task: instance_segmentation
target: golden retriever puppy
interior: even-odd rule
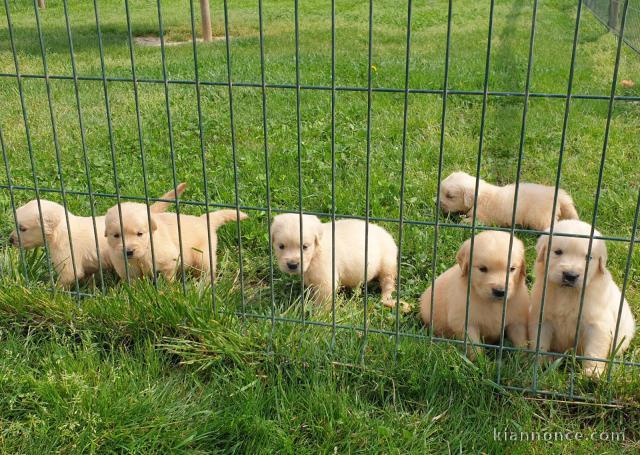
[[[554,236],[551,243],[548,275],[543,318],[540,328],[540,350],[546,352],[563,352],[574,347],[581,293],[585,275],[589,238]],[[577,354],[589,357],[607,359],[611,352],[621,298],[621,292],[606,267],[607,251],[604,240],[594,239],[587,273],[582,318],[578,335]],[[545,265],[549,238],[544,234],[537,242],[536,279],[532,291],[532,308],[529,319],[529,330],[533,350],[538,336],[538,326],[544,282]],[[635,322],[628,302],[624,299],[616,350],[621,353],[628,347],[635,331]],[[558,223],[554,229],[555,233],[590,235],[591,226],[585,222],[574,220],[566,220]],[[586,359],[583,364],[585,374],[598,377],[605,369],[606,363]],[[598,231],[594,231],[594,236],[602,236]]]
[[[121,204],[122,224],[124,232],[121,232],[119,211],[117,205],[109,209],[106,213],[104,234],[108,244],[108,256],[120,278],[126,278],[128,269],[130,278],[138,278],[144,276],[153,276],[155,258],[155,271],[164,276],[167,280],[172,281],[179,266],[181,257],[177,215],[173,213],[153,213],[149,224],[145,204],[127,202]],[[226,223],[238,219],[236,210],[221,210],[198,216],[179,214],[181,234],[183,261],[184,267],[196,275],[215,275],[216,267],[217,228]],[[212,262],[209,253],[209,236],[207,230],[207,215],[209,219]],[[244,213],[240,212],[240,221],[249,217]],[[123,237],[126,250],[123,252]]]
[[[17,225],[19,233],[14,230],[10,236],[10,243],[15,246],[21,246],[26,249],[30,249],[42,246],[47,243],[52,264],[57,273],[59,284],[65,287],[71,286],[75,281],[71,252],[72,246],[77,278],[80,280],[98,271],[100,266],[105,270],[112,268],[107,252],[107,242],[102,236],[105,224],[105,216],[95,217],[96,230],[98,234],[98,247],[100,251],[100,262],[99,264],[92,217],[85,217],[77,216],[69,212],[69,227],[66,222],[64,207],[57,203],[42,199],[40,203],[43,225],[41,219],[37,200],[33,200],[20,207],[16,211]],[[170,200],[180,196],[186,188],[186,183],[181,183],[176,189],[162,195],[160,199]],[[151,212],[156,213],[165,211],[171,202],[159,201],[150,206]],[[69,245],[69,230],[73,244]]]
[[[551,225],[554,194],[554,187],[524,182],[519,184],[518,201],[516,211],[515,223],[519,225],[537,230],[544,230]],[[476,218],[482,223],[507,227],[511,226],[515,188],[515,184],[499,187],[480,180],[476,208]],[[463,172],[454,172],[441,182],[440,198],[442,210],[447,213],[465,213],[466,217],[473,218],[475,186],[476,181],[475,177]],[[562,219],[579,219],[572,199],[564,190],[559,189],[556,210],[554,216],[556,221]]]
[[[435,280],[433,319],[434,333],[439,336],[464,340],[468,280],[468,276],[471,272],[471,282],[468,325],[467,330],[469,340],[474,343],[496,343],[500,340],[503,303],[507,292],[507,305],[505,325],[507,336],[516,347],[526,347],[528,342],[527,329],[527,320],[530,302],[526,281],[526,268],[524,246],[520,239],[514,238],[510,268],[508,272],[508,292],[505,288],[510,238],[510,233],[494,231],[486,231],[476,235],[474,243],[473,264],[469,263],[470,257],[471,239],[466,240],[458,251],[457,258],[458,264],[446,271]],[[430,286],[421,297],[421,315],[423,322],[427,325],[431,322],[432,290]],[[467,353],[472,359],[475,355],[471,346]]]
[[[318,217],[311,215],[303,215],[302,246],[300,236],[300,214],[282,214],[274,217],[271,228],[272,242],[280,271],[289,274],[300,274],[302,268],[305,284],[314,289],[316,301],[325,303],[339,287],[356,288],[365,281],[365,222],[360,220],[340,220],[335,222],[335,281],[332,282],[332,223],[321,223]],[[397,247],[391,235],[381,227],[370,223],[368,234],[368,255],[367,282],[376,279],[380,282],[383,304],[388,307],[395,307],[395,301],[392,297],[397,273]]]

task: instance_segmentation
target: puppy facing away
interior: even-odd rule
[[[554,194],[554,187],[530,183],[520,183],[519,188],[516,212],[515,223],[519,225],[537,230],[545,230],[551,225]],[[515,183],[501,187],[493,185],[481,179],[479,183],[476,210],[477,220],[484,224],[491,224],[506,227],[511,226],[512,215],[515,190]],[[447,213],[465,213],[468,218],[473,217],[475,187],[476,181],[475,177],[463,172],[454,172],[441,182],[440,198],[442,210]],[[558,193],[558,197],[554,217],[556,221],[563,219],[579,219],[572,198],[561,188]]]
[[[300,214],[282,214],[274,217],[271,228],[272,242],[280,271],[289,274],[300,274],[302,266],[305,284],[313,288],[316,294],[316,302],[326,302],[339,287],[356,288],[365,281],[365,222],[360,220],[339,220],[335,222],[335,281],[332,282],[332,223],[322,223],[317,216],[303,214],[302,259],[300,255]],[[376,279],[380,282],[383,304],[388,307],[395,307],[395,301],[392,297],[397,273],[397,247],[393,238],[388,232],[379,226],[369,223],[367,281]]]
[[[508,232],[486,231],[476,235],[474,242],[473,264],[470,266],[471,239],[466,240],[458,251],[457,258],[458,264],[446,271],[435,280],[433,318],[433,326],[435,335],[451,338],[464,339],[468,282],[468,276],[471,272],[471,282],[468,327],[467,331],[469,340],[474,343],[486,342],[495,343],[499,341],[505,292],[510,236]],[[520,240],[514,237],[510,267],[505,326],[507,336],[516,347],[526,347],[528,339],[527,334],[527,320],[530,302],[526,281],[526,268],[524,246]],[[427,325],[431,322],[432,290],[430,286],[421,297],[421,315],[423,322]],[[474,358],[473,350],[469,349],[467,355]]]
[[[120,278],[126,278],[128,269],[130,278],[153,276],[154,269],[153,260],[155,258],[155,271],[163,276],[169,281],[173,280],[180,263],[180,245],[177,215],[173,213],[153,213],[149,224],[145,204],[127,202],[121,204],[123,233],[121,232],[119,211],[117,205],[108,210],[105,219],[105,229],[104,234],[107,240],[109,258]],[[226,223],[238,219],[236,210],[221,210],[198,216],[179,214],[184,267],[196,275],[215,275],[216,266],[217,228]],[[207,230],[207,215],[209,219],[212,262],[209,253],[209,236]],[[240,212],[240,221],[249,217],[244,213]],[[123,236],[126,254],[123,250]],[[125,253],[128,266],[125,266]],[[151,238],[153,242],[153,253],[152,249]]]
[[[586,280],[582,318],[578,335],[577,354],[595,358],[607,359],[611,353],[621,296],[621,292],[606,267],[607,253],[605,241],[597,239],[593,240],[591,256],[587,258],[589,239],[559,236],[554,236],[551,241],[548,277],[543,318],[540,328],[540,350],[544,352],[563,352],[574,347],[581,292],[584,280],[587,259],[589,263]],[[529,319],[529,327],[532,349],[535,349],[543,290],[545,266],[549,237],[543,234],[537,242],[536,279],[532,291],[532,308]],[[635,322],[628,302],[624,299],[616,350],[621,353],[628,347],[635,332]],[[555,233],[590,235],[591,226],[581,221],[567,220],[558,223],[554,229]],[[586,359],[582,365],[587,376],[598,376],[606,369],[606,363]],[[595,236],[602,236],[598,231],[594,231]]]
[[[71,286],[75,281],[73,265],[71,258],[71,246],[73,247],[73,258],[75,263],[77,279],[82,279],[98,271],[100,266],[105,270],[112,268],[108,257],[106,240],[102,235],[106,221],[104,216],[95,217],[96,230],[98,234],[98,247],[100,251],[100,262],[98,256],[92,217],[83,217],[74,215],[69,212],[69,229],[65,217],[64,206],[48,200],[40,199],[43,225],[41,225],[40,213],[37,200],[33,200],[15,210],[19,234],[14,230],[10,236],[10,243],[15,246],[21,246],[26,249],[30,249],[43,246],[47,242],[53,267],[57,272],[59,284],[65,287]],[[186,187],[186,183],[180,183],[177,188],[162,195],[160,199],[172,200],[181,195]],[[150,206],[151,212],[156,213],[165,211],[171,202],[159,201]],[[71,234],[72,246],[69,244],[69,230]]]

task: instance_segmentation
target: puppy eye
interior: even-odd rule
[[[558,249],[554,251],[555,254],[559,256],[563,254],[563,250],[562,249]]]
[[[453,194],[449,193],[446,193],[446,198],[451,199],[454,197]]]
[[[284,244],[279,244],[279,249],[282,250],[286,247],[285,246]]]
[[[143,232],[137,232],[137,236],[140,237],[143,235]]]
[[[307,244],[303,244],[303,250],[307,250],[309,245]]]
[[[114,236],[112,237],[116,238],[120,238],[120,234],[116,233],[112,235]]]
[[[588,257],[587,255],[587,259],[590,261],[594,259],[593,258],[590,254]]]
[[[24,232],[28,229],[27,228],[21,225],[19,227],[19,231]]]
[[[483,273],[486,273],[488,270],[489,269],[485,266],[481,266],[480,268],[479,266],[479,271]]]
[[[517,267],[511,267],[510,270],[510,272],[515,272],[516,268]]]

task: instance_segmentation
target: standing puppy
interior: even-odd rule
[[[578,336],[577,354],[595,358],[607,359],[611,351],[621,298],[621,292],[606,268],[607,252],[605,241],[593,239],[591,256],[587,258],[589,239],[554,236],[551,243],[548,277],[543,318],[540,330],[540,350],[544,352],[563,352],[574,347],[581,292],[584,281],[587,259],[589,263],[584,293],[583,313]],[[532,292],[532,309],[529,320],[532,349],[535,349],[544,283],[545,264],[549,239],[544,235],[539,238],[537,245],[536,279]],[[628,303],[625,299],[623,303],[616,349],[620,353],[627,349],[635,331],[635,322]],[[569,220],[559,222],[554,229],[555,233],[590,235],[591,226],[581,221]],[[583,366],[585,374],[598,377],[605,369],[607,363],[585,359]],[[594,231],[595,236],[602,236],[598,231]]]
[[[149,226],[145,204],[127,202],[121,204],[123,233],[121,232],[118,206],[114,206],[107,211],[105,222],[105,235],[108,245],[108,255],[116,271],[121,278],[126,278],[127,267],[131,278],[153,275],[155,258],[155,271],[161,274],[169,281],[173,280],[181,259],[177,217],[176,213],[155,213],[151,215],[151,222]],[[238,219],[236,210],[221,210],[198,216],[179,214],[184,266],[195,274],[200,275],[210,271],[215,275],[216,266],[217,228],[226,223]],[[240,221],[249,217],[244,213],[240,212]],[[210,236],[207,231],[207,215],[209,218]],[[211,240],[211,262],[209,252],[209,236]],[[123,252],[123,237],[127,252]],[[128,265],[125,267],[125,254]],[[153,242],[152,250],[151,237]]]
[[[69,243],[69,227],[73,244],[73,259],[75,264],[77,279],[82,279],[99,270],[100,264],[104,270],[110,269],[112,265],[106,252],[108,248],[106,240],[101,234],[104,230],[105,222],[105,216],[95,217],[96,232],[98,233],[98,245],[100,252],[100,262],[98,258],[98,249],[96,245],[92,217],[80,217],[68,212],[69,226],[67,226],[64,207],[56,202],[41,199],[40,204],[43,226],[41,222],[40,213],[37,200],[33,200],[15,210],[19,234],[14,230],[9,237],[12,245],[30,249],[42,246],[47,242],[52,263],[58,275],[58,282],[65,287],[71,286],[75,281],[73,265],[71,258],[71,247]],[[182,194],[187,186],[184,182],[177,186],[176,190],[165,193],[160,199],[174,199]],[[150,206],[151,212],[156,213],[165,211],[169,207],[169,202],[159,201]]]
[[[551,226],[554,192],[553,187],[530,183],[520,183],[519,188],[516,212],[515,223],[524,227],[528,227],[538,230],[543,230]],[[515,188],[514,184],[499,187],[480,180],[478,190],[477,204],[475,207],[477,220],[483,223],[509,227],[511,225]],[[448,213],[457,213],[464,212],[467,217],[473,217],[476,178],[463,172],[454,172],[441,182],[440,198],[442,210]],[[562,219],[578,219],[579,217],[571,198],[564,190],[559,189],[556,210],[554,216],[556,221]]]
[[[335,281],[332,282],[332,222],[322,224],[317,216],[303,215],[302,249],[300,235],[300,214],[284,214],[274,217],[271,228],[272,242],[280,270],[289,274],[301,274],[301,264],[305,283],[316,291],[316,300],[322,302],[331,298],[333,291],[342,286],[353,288],[360,286],[365,280],[365,222],[360,220],[340,220],[335,222]],[[377,278],[381,287],[382,301],[385,306],[394,307],[396,303],[392,297],[397,273],[397,247],[391,235],[381,227],[369,223],[367,282]],[[301,248],[303,253],[302,259],[300,255]]]
[[[436,335],[464,340],[468,281],[468,276],[471,272],[471,282],[469,312],[467,332],[471,342],[480,343],[483,339],[487,342],[494,343],[500,339],[501,320],[504,301],[510,238],[509,232],[485,231],[475,236],[474,245],[473,264],[470,266],[471,239],[466,240],[458,251],[457,258],[458,264],[445,272],[435,280],[435,286],[433,314],[433,327]],[[530,302],[525,280],[526,276],[526,268],[523,243],[514,236],[511,262],[508,274],[509,280],[505,326],[507,335],[516,347],[526,347],[528,339],[527,334],[527,319]],[[431,286],[421,296],[421,314],[423,322],[427,325],[431,322]],[[474,356],[473,351],[469,350],[467,355]]]

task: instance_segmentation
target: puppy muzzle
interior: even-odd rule
[[[17,236],[16,236],[13,234],[11,234],[8,240],[11,245],[15,247],[19,246],[18,245],[18,243]]]
[[[575,287],[579,284],[579,280],[580,274],[572,271],[565,271],[563,272],[562,273],[562,286],[569,287]]]
[[[299,268],[299,263],[297,262],[289,261],[286,263],[287,269],[290,273],[292,273],[297,272]]]

